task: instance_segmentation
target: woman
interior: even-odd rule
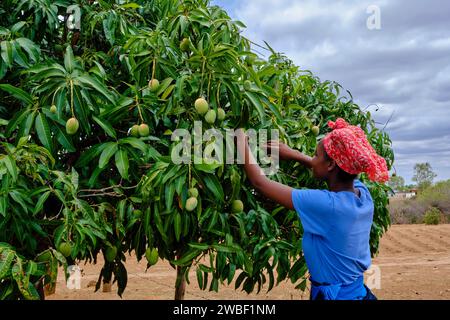
[[[327,183],[329,190],[296,189],[268,179],[262,172],[249,149],[245,134],[242,130],[237,130],[238,148],[241,155],[245,155],[244,169],[251,183],[265,196],[289,209],[295,209],[299,216],[304,230],[303,241],[303,252],[309,270],[311,283],[311,299],[340,300],[372,300],[377,299],[364,284],[363,274],[371,264],[369,241],[374,209],[373,201],[369,192],[365,185],[356,179],[358,173],[366,172],[370,180],[384,182],[388,180],[388,172],[385,160],[376,153],[367,140],[363,131],[358,127],[350,125],[339,117],[335,123],[330,121],[328,125],[332,130],[318,145],[314,157],[312,158],[290,148],[284,144],[272,141],[267,144],[271,148],[278,148],[280,160],[294,160],[312,169],[315,178],[323,180]]]

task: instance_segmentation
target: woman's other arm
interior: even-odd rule
[[[254,187],[261,193],[268,198],[289,209],[293,210],[292,195],[293,188],[271,180],[266,176],[254,158],[249,148],[246,135],[242,129],[236,131],[238,143],[238,153],[244,157],[244,169],[248,178]]]
[[[311,162],[312,158],[304,154],[297,150],[295,150],[291,148],[285,144],[278,141],[272,140],[267,143],[267,147],[272,150],[277,149],[278,149],[279,155],[280,160],[292,160],[300,163],[306,167],[311,169]]]

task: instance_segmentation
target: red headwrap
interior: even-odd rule
[[[326,152],[336,163],[341,169],[350,174],[358,174],[363,172],[367,173],[370,180],[380,182],[384,182],[388,181],[389,177],[388,171],[385,159],[377,154],[368,141],[363,130],[357,126],[349,125],[343,118],[338,118],[335,122],[329,121],[328,125],[333,131],[326,135],[323,144]]]

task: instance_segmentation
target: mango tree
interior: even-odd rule
[[[42,299],[42,286],[54,290],[58,267],[82,261],[96,262],[99,253],[105,258],[96,289],[104,282],[117,281],[120,296],[127,286],[126,260],[133,252],[138,262],[145,257],[149,268],[160,259],[168,260],[177,272],[175,298],[182,300],[190,269],[195,270],[200,289],[218,291],[220,284],[231,283],[249,293],[264,288],[270,289],[288,278],[298,289],[305,290],[307,269],[301,250],[302,227],[296,213],[264,199],[250,186],[240,165],[201,161],[177,164],[171,158],[179,143],[172,135],[178,128],[193,132],[196,121],[202,124],[202,130],[246,128],[279,130],[281,140],[310,155],[327,130],[326,121],[342,117],[366,131],[374,147],[392,167],[393,157],[389,136],[376,128],[370,113],[362,111],[338,83],[320,80],[265,44],[265,58],[252,52],[251,41],[240,35],[244,24],[230,19],[225,11],[206,0],[102,1],[78,0],[4,0],[0,5],[0,98],[0,299]],[[377,253],[379,239],[389,225],[387,186],[366,181],[375,200],[375,215],[371,236],[371,251]],[[278,171],[272,178],[294,187],[325,188],[302,166],[282,162]],[[210,141],[204,141],[200,148],[206,152]]]

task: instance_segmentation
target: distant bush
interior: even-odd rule
[[[442,212],[446,213],[450,213],[450,180],[439,182],[432,186],[426,189],[419,193],[417,197],[417,201],[428,207],[436,207]]]
[[[426,207],[422,204],[413,199],[409,199],[407,200],[391,200],[389,208],[391,217],[392,224],[411,224],[422,223],[424,214]]]
[[[439,217],[438,222],[445,223],[450,223],[450,180],[439,182],[420,192],[417,196],[412,199],[404,200],[391,199],[390,202],[389,208],[391,216],[391,222],[394,224],[404,224],[425,223],[425,216],[429,209],[432,208],[439,211]],[[431,213],[427,219],[431,219],[433,216]]]
[[[434,207],[432,207],[426,211],[423,220],[425,224],[430,225],[435,225],[439,224],[441,216],[441,212],[438,208]]]

